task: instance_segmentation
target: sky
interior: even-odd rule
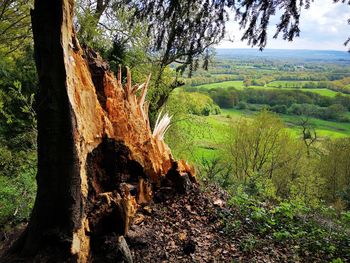
[[[266,48],[277,49],[301,49],[324,50],[335,50],[346,51],[350,48],[350,44],[345,48],[344,43],[350,35],[350,26],[347,21],[350,17],[350,5],[339,3],[335,3],[331,0],[314,0],[308,10],[303,9],[301,14],[300,23],[300,36],[296,38],[291,42],[283,40],[280,36],[279,39],[273,39],[273,35],[275,31],[277,20],[278,22],[279,17],[275,17],[270,21],[269,28],[269,37]],[[234,36],[234,42],[223,40],[216,48],[249,48],[246,42],[240,40],[242,33],[239,29],[236,22],[230,20],[227,25],[227,36]]]

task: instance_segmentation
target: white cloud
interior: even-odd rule
[[[343,45],[344,41],[350,36],[350,25],[348,25],[347,21],[350,17],[350,5],[339,3],[335,3],[331,0],[317,0],[311,3],[310,9],[306,10],[302,10],[300,21],[300,28],[301,30],[300,37],[296,38],[291,42],[285,41],[280,38],[278,39],[273,39],[272,37],[275,31],[275,25],[279,18],[277,14],[270,22],[269,29],[269,38],[266,48],[285,49],[312,49],[335,50],[340,50],[345,51],[349,49]],[[246,42],[240,41],[242,34],[236,22],[230,20],[227,26],[229,36],[235,35],[235,40],[233,43],[225,40],[218,45],[219,48],[245,48],[249,47]]]

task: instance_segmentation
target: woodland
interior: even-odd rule
[[[214,48],[225,37],[229,19],[240,25],[243,32],[242,40],[264,52],[268,39],[267,28],[273,16],[279,15],[274,37],[290,41],[299,36],[300,15],[314,3],[308,0],[189,1],[109,0],[0,0],[0,262],[285,262],[350,262],[350,58],[350,53],[314,61],[290,53],[288,57],[272,58],[231,57]],[[345,1],[333,1],[337,5],[350,5]],[[345,34],[345,46],[350,41]]]

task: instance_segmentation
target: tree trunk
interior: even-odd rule
[[[34,207],[28,227],[6,256],[15,261],[14,255],[22,258],[29,258],[29,262],[117,262],[123,258],[128,261],[122,236],[126,234],[132,218],[139,206],[152,200],[152,188],[167,184],[184,192],[189,181],[195,182],[193,169],[183,161],[174,162],[170,150],[162,139],[164,130],[159,127],[152,135],[147,114],[148,105],[144,101],[149,79],[141,87],[131,85],[131,76],[129,71],[126,86],[122,86],[120,76],[116,79],[108,69],[108,65],[91,49],[82,49],[77,41],[73,27],[73,0],[60,0],[54,1],[36,0],[32,16],[36,64],[40,82],[40,91],[38,95],[38,172],[37,177],[38,191]],[[136,95],[139,87],[141,95]]]

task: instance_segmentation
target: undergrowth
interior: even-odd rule
[[[344,212],[338,213],[334,208],[321,205],[316,208],[311,208],[301,202],[290,200],[283,200],[269,199],[247,194],[243,187],[239,187],[238,191],[232,195],[228,202],[230,209],[224,210],[221,214],[221,220],[224,226],[224,232],[228,235],[239,241],[239,248],[248,254],[252,254],[258,250],[266,250],[267,254],[280,250],[284,253],[289,254],[289,261],[326,262],[347,262],[350,258],[350,212]],[[269,247],[274,249],[268,250]]]

